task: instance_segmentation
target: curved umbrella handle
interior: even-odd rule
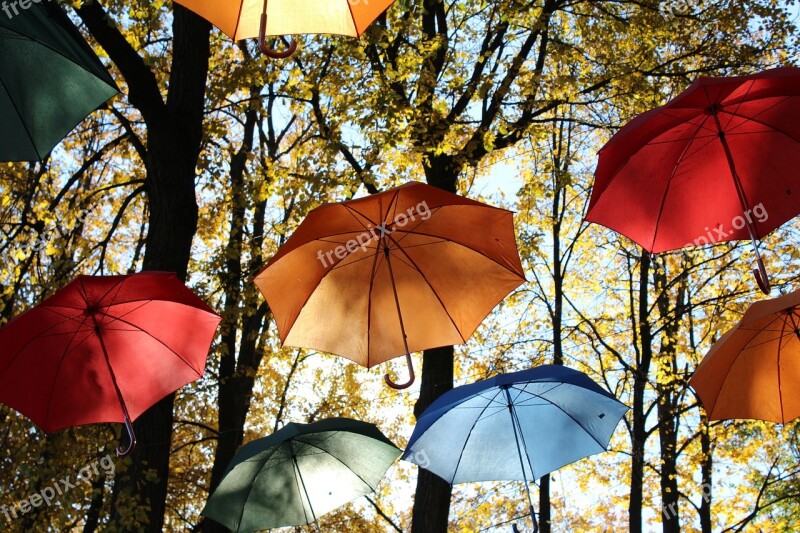
[[[760,289],[764,294],[769,295],[771,291],[771,287],[768,275],[762,259],[760,253],[757,256],[757,262],[758,268],[753,269],[753,273],[756,280],[757,284]]]
[[[265,37],[267,17],[266,13],[262,13],[261,18],[258,43],[260,51],[272,59],[284,59],[289,57],[294,54],[297,49],[297,43],[293,38],[291,41],[288,49],[283,52],[279,52],[266,46]]]
[[[136,439],[131,420],[125,412],[125,425],[128,435],[129,439],[129,443],[127,449],[122,450],[122,447],[117,447],[116,452],[118,457],[124,457],[130,454],[136,445]]]
[[[406,353],[406,360],[409,372],[409,379],[406,383],[398,384],[393,382],[388,373],[384,377],[386,383],[390,387],[396,390],[400,390],[405,389],[411,386],[414,382],[416,378],[413,366],[413,362],[411,358],[409,353]]]

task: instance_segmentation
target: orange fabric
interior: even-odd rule
[[[356,37],[361,35],[377,17],[391,5],[394,0],[299,0],[268,0],[266,35],[319,34],[336,34]],[[258,37],[260,20],[263,9],[263,0],[175,0],[175,2],[193,11],[216,26],[235,41]]]
[[[690,380],[690,384],[699,394],[710,420],[734,419],[754,419],[786,423],[800,416],[800,321],[800,290],[771,300],[757,302],[750,307],[735,328],[729,331],[713,345]]]
[[[383,250],[387,245],[410,352],[466,342],[488,313],[509,293],[525,281],[515,241],[512,213],[419,183],[413,182],[377,195],[335,204],[325,204],[312,211],[254,281],[266,298],[277,322],[281,340],[286,345],[316,349],[345,356],[368,368],[405,353],[389,267]]]

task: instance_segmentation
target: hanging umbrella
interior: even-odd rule
[[[710,420],[739,419],[757,419],[785,424],[800,416],[800,290],[774,299],[757,302],[750,306],[736,326],[715,342],[698,367],[689,383],[699,395]]]
[[[0,161],[30,161],[41,160],[77,125],[89,114],[118,92],[116,85],[97,57],[64,12],[53,2],[28,2],[28,9],[17,8],[16,2],[3,3],[6,13],[0,12],[0,121]]]
[[[345,418],[332,418],[309,424],[290,423],[270,436],[249,442],[236,453],[221,482],[210,498],[202,514],[224,525],[235,532],[251,532],[286,526],[295,526],[316,523],[320,516],[356,498],[373,492],[389,467],[402,452],[372,424]]]
[[[534,528],[536,521],[528,483],[577,460],[606,450],[613,432],[628,408],[581,372],[559,365],[544,365],[532,369],[500,375],[448,391],[431,404],[419,418],[402,458],[429,470],[451,484],[487,481],[520,480],[524,482]]]
[[[173,273],[147,272],[121,276],[80,276],[39,305],[14,318],[0,330],[0,401],[25,415],[46,432],[79,425],[107,422],[124,422],[129,435],[129,447],[118,451],[122,456],[130,453],[136,443],[131,422],[160,399],[203,375],[209,347],[221,318],[196,296]]]
[[[758,248],[758,241],[800,212],[800,118],[800,68],[786,67],[766,71],[755,75],[725,78],[700,78],[676,98],[665,105],[640,115],[616,133],[600,152],[594,185],[586,220],[606,226],[627,236],[652,253],[717,242],[751,239],[756,252],[758,267],[754,272],[761,291],[769,294],[769,281]]]
[[[317,349],[345,356],[369,368],[405,353],[410,375],[409,381],[399,386],[386,377],[388,385],[403,389],[415,381],[410,352],[466,342],[485,317],[507,294],[525,281],[516,245],[512,213],[416,182],[365,198],[320,206],[312,211],[254,281],[267,299],[278,326],[281,341],[286,345]]]
[[[175,0],[180,4],[193,11],[219,28],[234,41],[250,38],[258,37],[261,51],[272,58],[285,58],[291,56],[297,48],[297,44],[293,39],[285,52],[278,52],[267,47],[264,40],[267,35],[317,34],[332,34],[359,37],[395,0],[305,0],[301,2],[294,0],[238,0],[217,1],[199,0]]]

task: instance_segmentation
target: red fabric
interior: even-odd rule
[[[760,204],[767,216],[749,216],[756,228],[757,237],[761,238],[800,212],[800,68],[786,67],[766,71],[756,75],[726,78],[701,78],[669,103],[638,116],[615,134],[600,152],[594,185],[586,220],[603,225],[627,236],[651,252],[661,252],[693,245],[750,238],[741,218],[744,214],[711,108],[716,110],[750,209]]]
[[[123,422],[123,416],[98,334],[102,335],[110,364],[132,420],[159,400],[184,385],[201,377],[204,371],[208,351],[221,318],[195,295],[173,273],[148,272],[125,276],[80,276],[41,304],[16,317],[0,330],[0,401],[28,417],[41,428],[48,432],[71,426],[103,422]]]

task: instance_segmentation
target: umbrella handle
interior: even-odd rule
[[[407,351],[406,356],[406,360],[409,372],[409,379],[406,383],[398,384],[393,382],[388,373],[384,377],[386,383],[390,387],[396,390],[400,390],[405,389],[411,386],[414,382],[416,378],[413,366],[413,362],[411,358],[409,353]]]
[[[753,273],[756,280],[757,284],[760,289],[764,294],[769,295],[771,291],[771,287],[768,275],[761,256],[759,252],[757,255],[757,262],[758,268],[753,269]]]
[[[127,431],[129,439],[129,443],[127,449],[122,450],[122,447],[117,447],[116,452],[118,457],[124,457],[130,454],[134,448],[136,444],[136,439],[131,420],[130,419],[126,412],[125,415],[125,427]]]
[[[259,33],[258,43],[260,51],[269,57],[275,59],[284,59],[293,55],[298,47],[297,43],[293,38],[291,41],[289,47],[286,51],[280,52],[277,51],[268,47],[265,42],[265,37],[267,17],[266,13],[262,13],[261,18]]]

